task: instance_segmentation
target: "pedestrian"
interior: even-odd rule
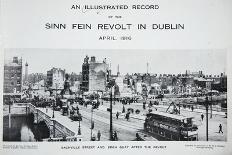
[[[125,108],[123,104],[122,114],[123,113],[125,113]]]
[[[119,112],[116,113],[116,117],[118,120],[119,114]]]
[[[219,126],[219,134],[221,131],[223,135],[222,127],[221,123]]]
[[[129,114],[131,113],[127,112],[126,117],[127,121],[129,121]]]
[[[113,135],[114,141],[118,141],[118,139],[117,132],[115,130]]]
[[[48,141],[51,142],[49,141],[53,141],[51,137],[49,137]]]
[[[146,107],[146,102],[143,102],[143,108],[145,111]]]
[[[96,139],[96,135],[94,133],[92,136],[92,141],[95,141]]]
[[[101,135],[101,133],[99,129],[97,135],[98,141],[100,141]]]
[[[99,107],[100,103],[101,102],[97,101],[97,109]]]
[[[142,141],[142,139],[138,133],[136,133],[136,141]]]
[[[192,113],[194,109],[194,108],[192,105],[191,107]]]
[[[204,118],[204,114],[202,112],[201,116],[202,122]]]
[[[64,135],[61,141],[67,141],[66,135],[65,137]]]

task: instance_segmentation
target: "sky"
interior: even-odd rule
[[[226,72],[226,50],[104,50],[93,50],[79,49],[75,50],[71,49],[6,49],[4,53],[4,57],[5,61],[11,60],[13,56],[18,56],[23,58],[23,64],[28,63],[28,73],[45,73],[53,67],[65,69],[67,73],[73,72],[77,73],[81,72],[81,67],[85,57],[87,55],[90,57],[95,56],[97,61],[102,62],[105,57],[107,59],[107,63],[111,64],[111,69],[113,74],[116,74],[117,70],[117,66],[119,65],[119,70],[121,74],[132,73],[147,73],[147,62],[148,64],[148,72],[156,74],[174,74],[185,73],[186,70],[195,71],[202,70],[206,74],[216,74],[218,75],[223,72]]]

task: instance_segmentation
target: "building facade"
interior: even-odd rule
[[[105,91],[106,89],[107,72],[109,69],[109,67],[105,60],[102,62],[97,62],[95,57],[93,55],[90,60],[89,62],[89,57],[88,57],[87,55],[82,66],[82,79],[81,90],[85,92],[88,91]]]
[[[51,89],[63,89],[64,85],[65,77],[65,70],[63,70],[59,68],[52,68],[51,70],[47,71],[47,87]]]
[[[4,93],[20,93],[22,89],[22,59],[20,59],[17,57],[13,57],[13,61],[8,62],[4,64]]]
[[[84,59],[84,63],[82,65],[82,78],[81,89],[84,93],[85,92],[89,91],[89,58],[87,55]]]
[[[31,73],[33,74],[28,74],[28,83],[33,84],[34,84],[41,81],[41,80],[45,80],[46,82],[46,75],[42,73]]]
[[[25,74],[24,77],[25,75],[24,80],[24,84],[28,82],[28,63],[26,61],[25,68]]]
[[[89,65],[89,91],[105,91],[106,89],[107,72],[108,68],[109,69],[107,64],[105,63],[107,62],[96,62],[96,58],[93,56],[92,55]]]

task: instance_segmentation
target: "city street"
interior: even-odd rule
[[[226,141],[227,133],[227,120],[225,117],[225,113],[223,112],[217,112],[213,111],[213,114],[211,119],[210,116],[210,109],[209,111],[209,116],[208,114],[209,122],[209,132],[208,130],[209,136],[209,141]],[[201,109],[196,109],[192,112],[190,109],[186,109],[182,108],[180,110],[181,115],[194,117],[194,122],[198,127],[198,140],[201,141],[205,141],[206,139],[206,117],[205,115],[206,111]],[[129,108],[138,109],[142,112],[138,115],[134,114],[131,115],[131,118],[143,119],[146,117],[142,117],[146,114],[144,113],[148,113],[148,107],[146,107],[146,110],[143,110],[143,108],[142,103],[133,103],[130,105],[125,105],[125,109]],[[159,105],[157,106],[154,105],[154,106],[150,108],[154,111],[156,110],[165,112],[167,110],[168,106]],[[116,105],[113,105],[113,111],[117,111],[117,110],[121,112],[122,110],[122,104],[120,103],[116,103]],[[223,135],[221,132],[220,134],[218,133],[219,129],[219,124],[222,124],[223,128]],[[105,102],[107,103],[104,103],[104,106],[109,107],[109,102]],[[201,119],[201,114],[204,114],[204,119],[202,122]]]
[[[4,114],[5,118],[9,115],[9,129],[11,124],[11,115],[26,115],[23,109],[25,105],[29,107],[32,119],[36,114],[37,118],[34,122],[28,122],[27,126],[33,131],[40,122],[47,131],[40,131],[46,134],[41,140],[65,141],[78,141],[82,139],[84,141],[96,140],[105,141],[131,141],[135,140],[140,141],[161,141],[165,140],[170,141],[227,141],[227,75],[225,67],[226,54],[216,55],[220,52],[212,53],[215,58],[221,57],[221,63],[217,69],[206,63],[205,59],[208,59],[208,54],[204,55],[205,60],[199,63],[199,56],[193,51],[191,60],[197,60],[190,63],[189,56],[177,52],[175,56],[179,54],[171,66],[164,68],[166,62],[158,67],[154,60],[159,61],[166,57],[166,54],[161,57],[162,53],[143,53],[145,57],[143,59],[146,65],[139,69],[140,53],[132,60],[130,51],[123,57],[119,57],[116,62],[112,61],[119,55],[107,55],[104,52],[99,55],[92,54],[87,51],[72,52],[72,55],[60,53],[53,58],[60,61],[56,64],[47,58],[47,52],[41,52],[40,57],[44,59],[44,63],[38,66],[37,58],[25,51],[20,52],[29,59],[17,57],[19,51],[15,50],[9,57],[4,65]],[[118,61],[125,58],[126,62],[130,59],[133,65],[126,64]],[[76,58],[72,65],[66,65],[70,63],[70,58]],[[34,137],[40,137],[39,132],[34,132]],[[17,129],[19,135],[22,127],[20,125]],[[188,62],[191,67],[184,68]],[[203,69],[196,69],[199,64]],[[178,64],[181,66],[172,68]],[[113,100],[111,104],[109,100]]]
[[[143,127],[144,119],[136,119],[132,118],[128,121],[127,121],[122,114],[119,118],[120,119],[116,119],[115,114],[113,116],[113,131],[116,131],[118,135],[118,140],[123,141],[130,141],[135,139],[136,137],[135,136],[136,132],[143,133]],[[102,110],[98,109],[94,109],[92,119],[94,123],[93,135],[97,136],[97,133],[99,129],[101,133],[101,140],[107,141],[109,138],[110,125],[109,116],[110,118],[109,112]],[[87,108],[80,106],[79,105],[81,116],[82,114],[81,128],[83,139],[83,141],[89,141],[91,136],[91,105]],[[60,123],[69,128],[73,131],[77,132],[78,128],[78,122],[73,121],[67,116],[63,116],[61,112],[59,111],[54,111],[55,119],[59,121]],[[39,108],[40,110],[44,112],[51,117],[52,117],[52,109],[48,108],[47,114],[45,108]],[[147,140],[157,140],[152,137],[149,136],[145,138],[149,139]]]
[[[123,105],[118,102],[113,103],[113,131],[116,131],[118,136],[118,140],[122,141],[126,141],[135,140],[135,135],[137,132],[141,135],[147,134],[146,140],[153,140],[151,141],[158,140],[153,137],[149,136],[148,134],[143,131],[143,127],[145,118],[145,115],[148,111],[148,106],[144,111],[142,103],[133,103],[125,105],[126,112],[128,108],[133,108],[134,110],[139,109],[141,114],[130,114],[130,118],[128,122],[125,118],[125,113],[122,113]],[[111,103],[104,101],[102,106],[101,104],[98,109],[93,110],[92,120],[94,123],[93,135],[97,136],[98,129],[101,133],[101,140],[105,141],[109,140],[110,122],[110,112],[107,111]],[[226,141],[227,129],[227,121],[224,114],[219,112],[214,112],[211,119],[209,113],[209,141]],[[200,109],[196,109],[192,112],[191,110],[181,108],[181,115],[190,116],[194,117],[194,122],[198,127],[198,141],[206,141],[206,116],[202,122],[201,117],[202,112],[205,116],[205,111]],[[82,114],[81,129],[84,141],[89,141],[91,136],[91,110],[92,106],[88,104],[87,108],[79,105],[81,116]],[[74,122],[67,116],[63,116],[61,112],[55,110],[55,119],[59,120],[64,126],[71,127],[73,131],[77,131],[78,127],[78,122]],[[153,110],[166,111],[167,106],[158,105],[150,108]],[[218,133],[219,129],[219,124],[222,124],[223,128],[223,133]],[[47,114],[52,116],[52,109],[49,108]],[[116,112],[119,112],[120,114],[118,119],[116,119]],[[40,108],[45,112],[46,112],[46,109]]]

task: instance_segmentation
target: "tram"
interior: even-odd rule
[[[172,114],[164,112],[154,111],[156,112],[151,112],[147,114],[144,125],[144,130],[149,133],[153,136],[160,140],[182,141],[197,141],[198,139],[198,130],[197,126],[193,124],[193,117],[189,117],[180,115]]]

